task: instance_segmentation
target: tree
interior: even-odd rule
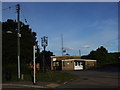
[[[114,63],[118,63],[118,56],[116,56],[112,54],[108,53],[108,50],[102,46],[101,47],[95,50],[96,51],[91,51],[90,54],[86,55],[87,56],[83,56],[80,58],[89,59],[93,59],[97,60],[98,65],[101,65]]]
[[[17,22],[12,20],[13,19],[9,19],[5,22],[2,22],[2,59],[3,73],[7,71],[14,72],[14,73],[16,72],[17,74],[17,31],[18,33],[17,28]],[[20,42],[20,55],[21,69],[22,71],[20,72],[24,73],[23,70],[27,69],[25,68],[27,64],[33,61],[33,45],[35,45],[36,44],[37,46],[36,35],[36,34],[37,33],[33,32],[32,31],[29,27],[29,25],[25,25],[24,23],[20,22],[20,35],[21,33]]]
[[[96,50],[97,52],[107,54],[109,52],[106,50],[107,49],[102,46]]]
[[[45,65],[46,69],[50,69],[51,65],[51,56],[55,56],[53,54],[53,52],[49,51],[42,51],[39,55],[37,59],[36,60],[37,63],[40,63],[40,68],[43,69],[43,54],[44,56],[45,60],[44,58],[45,62],[44,60],[44,67]]]

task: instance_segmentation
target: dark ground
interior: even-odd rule
[[[34,87],[35,86],[31,84],[33,83],[27,82],[22,82],[17,84],[19,84],[22,86],[18,86],[12,85],[14,86],[7,85],[3,85],[4,90],[14,90],[11,88],[15,88],[15,90],[28,90],[26,89],[33,90],[40,90],[40,88],[49,88],[47,89],[51,88],[64,89],[64,88],[67,89],[75,88],[77,89],[81,88],[82,89],[87,89],[85,88],[91,89],[89,88],[93,89],[97,88],[97,89],[101,88],[103,90],[102,88],[110,89],[111,90],[111,89],[118,90],[118,87],[120,87],[120,83],[118,78],[119,78],[120,69],[120,65],[116,65],[112,64],[114,65],[109,65],[101,67],[88,70],[78,71],[61,71],[64,72],[68,72],[73,74],[78,75],[78,79],[76,80],[71,80],[67,82],[66,82],[63,84],[57,84],[53,82],[52,83],[50,82],[43,82],[45,83],[41,82],[39,83]],[[15,81],[13,84],[15,83],[16,85]],[[25,85],[27,86],[24,86]],[[48,86],[50,87],[47,87]]]
[[[77,80],[69,82],[66,84],[60,86],[57,88],[118,88],[120,85],[119,79],[118,79],[120,71],[120,65],[118,64],[114,64],[110,65],[107,65],[102,67],[94,68],[89,70],[77,71],[64,71],[67,72],[78,75],[79,76]]]

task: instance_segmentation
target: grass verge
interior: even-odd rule
[[[77,79],[77,76],[70,73],[59,71],[49,71],[45,72],[37,72],[36,74],[36,78],[37,82],[52,82],[61,84],[68,81]],[[24,74],[24,76],[23,80],[18,80],[17,77],[18,76],[13,75],[11,81],[9,82],[15,81],[28,81],[32,82],[32,78],[30,74]],[[4,82],[7,82],[5,79]]]

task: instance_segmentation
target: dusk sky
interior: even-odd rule
[[[41,49],[41,37],[46,36],[48,37],[48,43],[47,50],[49,50],[55,54],[53,55],[61,55],[61,35],[63,35],[63,45],[67,50],[68,48],[67,53],[71,55],[79,55],[78,51],[80,50],[82,55],[86,55],[90,53],[90,51],[95,50],[102,45],[110,52],[118,52],[118,3],[116,2],[55,2],[19,2],[21,3],[15,2],[17,3],[12,2],[6,3],[8,2],[3,2],[2,5],[2,9],[7,8],[7,7],[17,5],[15,4],[20,4],[22,12],[21,13],[20,20],[25,23],[24,17],[27,20],[29,25],[32,30],[33,31],[37,33],[37,39]],[[4,10],[2,12],[2,21],[7,21],[5,20],[10,19],[17,20],[17,16],[16,9],[14,6],[13,8]]]

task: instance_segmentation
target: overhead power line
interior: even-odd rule
[[[16,9],[16,5],[13,5],[6,8],[1,9],[4,11],[6,10],[9,10],[15,7]],[[25,19],[25,15],[24,15],[22,10],[20,10],[23,18],[24,18],[25,23],[28,24],[28,22],[26,18]]]
[[[20,9],[20,12],[23,19],[26,24],[29,25],[30,23],[31,28],[35,25],[31,25],[30,22],[30,20],[26,19],[26,17],[22,9]],[[16,5],[11,5],[13,6],[9,6],[6,8],[1,9],[4,10],[2,11],[13,9],[11,8],[16,8],[18,6]],[[28,23],[28,21],[29,21],[29,22]]]
[[[30,26],[32,28],[32,31],[36,32],[36,30],[38,30],[38,29],[35,29],[33,30],[33,27],[35,26],[34,23],[31,24],[32,21],[31,18],[29,18],[29,16],[27,16],[24,14],[24,10],[21,9],[20,11],[21,11],[21,14],[26,24]],[[26,17],[27,17],[27,18]],[[35,27],[36,28],[36,27]]]
[[[2,9],[3,11],[9,9],[14,8],[12,7],[16,7],[16,5],[12,5],[14,6],[10,6],[6,8]]]
[[[28,22],[26,18],[25,19],[25,15],[24,15],[22,10],[21,9],[21,13],[25,21],[25,23],[29,24],[28,23]]]

